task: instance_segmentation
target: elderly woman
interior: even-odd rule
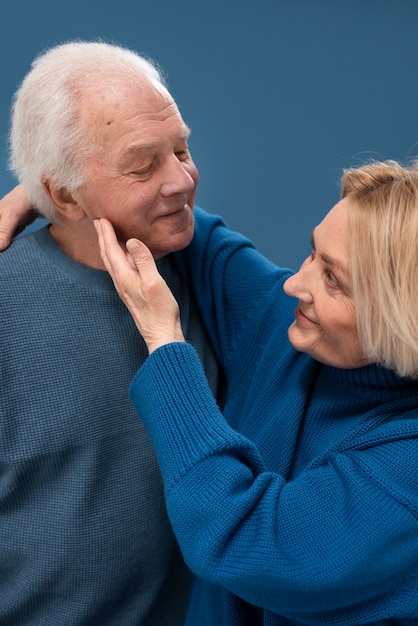
[[[313,231],[311,253],[296,274],[280,269],[261,256],[246,238],[229,230],[221,219],[197,209],[194,240],[185,252],[178,253],[178,265],[193,287],[227,377],[228,393],[223,412],[215,404],[195,350],[183,340],[177,304],[156,269],[151,255],[141,242],[129,240],[126,255],[118,245],[109,221],[96,223],[104,262],[148,346],[150,355],[131,383],[130,395],[147,427],[162,469],[169,515],[186,561],[197,577],[186,624],[191,626],[320,625],[416,625],[418,621],[418,169],[385,161],[346,171],[342,179],[342,199]]]
[[[144,246],[133,239],[126,245],[138,271],[127,261],[106,221],[98,226],[104,260],[120,294],[130,310],[152,353],[131,383],[131,397],[148,428],[160,462],[170,518],[187,563],[197,576],[187,624],[217,626],[321,624],[418,624],[418,170],[387,161],[346,171],[342,179],[342,199],[313,231],[312,252],[295,275],[266,261],[245,238],[228,230],[221,219],[197,210],[194,241],[177,260],[193,287],[228,380],[228,397],[222,414],[214,402],[194,348],[184,342],[176,306]]]

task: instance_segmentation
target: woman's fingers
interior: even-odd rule
[[[151,252],[143,243],[136,239],[127,240],[125,252],[118,241],[113,227],[109,221],[105,219],[95,220],[95,227],[97,232],[102,260],[114,283],[117,291],[132,315],[134,320],[146,343],[150,352],[160,346],[173,341],[184,341],[177,302],[158,270]]]
[[[157,270],[154,258],[149,250],[145,244],[137,239],[131,239],[126,242],[126,248],[135,265],[138,270],[145,268]]]
[[[137,286],[146,284],[150,284],[154,281],[160,281],[161,278],[150,250],[139,239],[131,239],[126,242],[126,253],[122,248],[119,243],[112,225],[107,219],[103,218],[99,220],[95,220],[95,224],[98,235],[101,256],[106,268],[119,287],[131,287],[132,279],[132,271],[137,271],[140,276],[140,280]]]
[[[98,237],[100,251],[103,262],[106,268],[113,278],[115,278],[114,274],[119,271],[123,270],[127,261],[126,255],[119,244],[115,232],[111,223],[107,219],[103,218],[94,220],[94,223]]]
[[[0,199],[0,251],[6,249],[14,236],[28,224],[32,222],[35,218],[35,214],[31,207],[24,190],[22,186],[18,185],[11,190],[10,192]]]

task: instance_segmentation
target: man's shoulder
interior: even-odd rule
[[[20,261],[24,261],[37,254],[39,249],[35,242],[39,237],[38,231],[29,234],[20,236],[14,239],[13,240],[7,249],[0,253],[0,266],[7,267]]]
[[[0,280],[4,284],[7,280],[22,284],[29,280],[33,280],[35,276],[40,276],[47,273],[48,262],[46,257],[42,251],[42,244],[39,240],[43,238],[40,230],[32,233],[15,238],[6,250],[0,253]]]

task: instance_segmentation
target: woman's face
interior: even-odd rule
[[[313,232],[312,253],[303,263],[298,273],[288,279],[283,286],[286,294],[298,299],[298,305],[295,312],[295,319],[288,332],[290,342],[296,350],[306,353],[322,363],[342,368],[356,368],[367,364],[359,340],[356,324],[355,305],[353,299],[350,266],[349,232],[347,214],[347,202],[344,198],[333,208]]]

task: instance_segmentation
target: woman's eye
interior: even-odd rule
[[[332,287],[338,287],[338,283],[334,276],[330,271],[327,271],[325,272],[328,284]]]

